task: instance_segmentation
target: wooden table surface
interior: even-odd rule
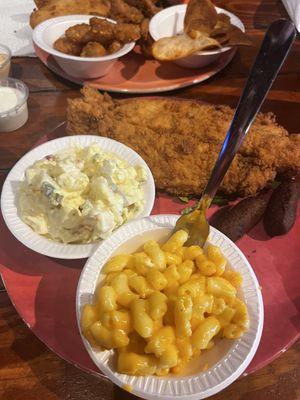
[[[34,336],[17,314],[7,295],[4,287],[0,283],[0,400],[61,400],[70,399],[74,400],[89,399],[135,399],[132,395],[117,388],[111,383],[101,381],[80,371],[58,357]],[[23,58],[13,58],[11,75],[24,81],[30,89],[29,103],[29,121],[24,127],[13,133],[1,133],[0,146],[0,186],[9,170],[20,157],[29,150],[36,141],[47,132],[52,130],[66,118],[66,99],[78,96],[78,87],[56,76],[45,68],[37,59]],[[273,21],[287,15],[280,0],[215,0],[216,5],[227,9],[240,17],[255,42],[252,48],[240,49],[230,65],[215,77],[201,84],[171,93],[174,96],[200,99],[207,102],[227,104],[231,106],[235,106],[248,73],[268,25]],[[221,393],[210,398],[216,400],[275,400],[279,399],[290,400],[300,399],[300,343],[297,343],[271,364],[253,374],[239,380]],[[263,107],[264,111],[273,111],[277,116],[278,122],[288,129],[290,133],[300,133],[300,39],[298,38]]]

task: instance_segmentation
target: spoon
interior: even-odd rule
[[[271,24],[266,33],[260,49],[252,68],[228,131],[206,187],[201,198],[192,211],[186,213],[179,218],[175,227],[175,231],[182,229],[188,232],[189,236],[186,245],[198,245],[203,247],[209,235],[210,227],[205,215],[234,157],[241,145],[254,119],[261,107],[267,94],[271,87],[289,51],[296,36],[297,32],[293,23],[285,19],[279,19]]]

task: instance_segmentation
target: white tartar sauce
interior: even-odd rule
[[[16,89],[8,87],[0,87],[0,113],[6,112],[12,109],[17,106],[18,102],[18,99],[21,95],[21,93]]]

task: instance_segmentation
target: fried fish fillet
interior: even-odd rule
[[[69,134],[95,134],[115,139],[129,146],[142,156],[149,166],[154,176],[157,188],[178,195],[200,195],[205,187],[217,157],[234,112],[230,107],[202,104],[194,101],[158,98],[144,98],[124,100],[114,100],[107,94],[103,95],[91,88],[86,87],[82,89],[82,97],[68,101],[68,126],[67,130]],[[221,192],[243,196],[253,195],[275,179],[278,173],[300,174],[300,135],[289,135],[285,129],[276,123],[274,115],[269,113],[258,115],[241,148],[235,158],[221,186]]]
[[[30,24],[33,29],[36,26],[40,23],[46,20],[51,18],[65,15],[78,14],[98,15],[103,16],[107,16],[110,10],[111,5],[109,0],[46,0],[36,0],[36,2],[38,9],[34,10],[30,17]]]

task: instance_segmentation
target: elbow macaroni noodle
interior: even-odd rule
[[[191,359],[200,356],[201,351],[208,350],[214,346],[217,338],[238,339],[249,327],[249,318],[247,308],[244,302],[237,298],[237,288],[242,282],[241,274],[225,269],[227,261],[218,246],[210,245],[204,250],[198,246],[183,247],[188,237],[186,232],[181,230],[171,236],[166,243],[161,246],[153,240],[146,242],[143,247],[143,252],[138,252],[131,255],[118,255],[110,259],[103,268],[105,278],[96,291],[94,305],[84,305],[81,317],[81,326],[82,332],[92,346],[102,349],[116,349],[118,355],[117,372],[133,375],[155,375],[162,376],[172,373],[180,373]]]

